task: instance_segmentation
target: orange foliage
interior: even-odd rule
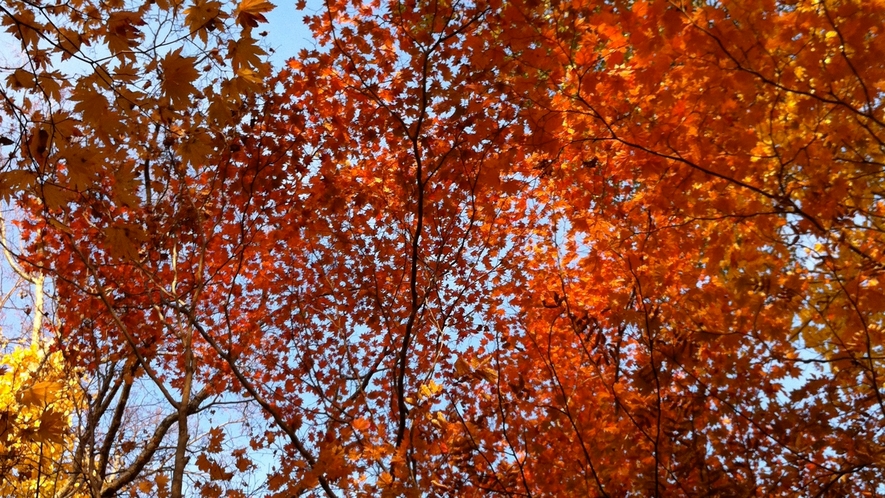
[[[885,44],[882,39],[885,4],[858,0],[667,0],[326,2],[308,21],[319,47],[300,53],[272,78],[251,33],[274,5],[248,0],[227,14],[219,2],[197,2],[182,11],[191,40],[238,25],[242,34],[199,60],[231,66],[227,77],[207,84],[195,58],[177,49],[146,63],[129,48],[142,41],[140,17],[116,15],[107,43],[121,64],[76,82],[72,112],[44,116],[17,136],[23,164],[0,178],[4,196],[15,195],[31,217],[22,224],[31,264],[50,268],[58,294],[59,346],[86,369],[97,355],[136,359],[184,421],[212,396],[239,396],[265,414],[265,429],[244,432],[250,448],[228,449],[216,427],[195,460],[206,496],[243,492],[232,472],[255,466],[248,452],[278,448],[265,488],[274,497],[306,492],[330,496],[712,496],[851,496],[877,492],[885,466],[883,223],[885,215]],[[120,79],[123,67],[159,75],[159,91],[145,92]],[[0,13],[26,46],[37,47],[23,14]],[[33,92],[41,75],[24,68],[9,75],[9,86]],[[139,167],[150,162],[150,175],[140,184]]]

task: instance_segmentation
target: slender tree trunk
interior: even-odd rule
[[[190,402],[193,374],[192,329],[188,326],[183,338],[184,360],[184,380],[181,399],[178,409],[178,437],[175,455],[172,481],[171,498],[181,498],[183,491],[183,480],[187,457],[186,453],[189,437],[187,421],[188,415],[188,407]]]
[[[34,318],[32,326],[31,343],[39,346],[42,345],[41,336],[42,323],[44,312],[44,289],[45,275],[41,272],[32,278],[35,285],[34,294]]]

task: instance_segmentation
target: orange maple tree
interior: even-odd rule
[[[29,62],[9,72],[3,119],[15,119],[0,192],[21,209],[19,265],[50,277],[54,309],[43,327],[68,363],[94,376],[99,401],[83,409],[85,422],[74,465],[93,494],[242,496],[259,491],[271,496],[712,496],[848,496],[879,493],[885,459],[883,246],[885,125],[884,3],[858,0],[604,1],[349,2],[329,0],[305,19],[317,42],[273,75],[252,34],[273,4],[246,0],[233,9],[219,2],[120,4],[50,7],[23,2],[0,12]],[[68,36],[27,35],[36,21],[55,34],[75,25],[110,55],[93,59],[91,72],[68,86],[70,109],[49,89],[53,57],[80,54]],[[156,418],[131,418],[135,390],[156,398]],[[208,415],[232,405],[263,415],[238,419]],[[126,435],[146,425],[153,431],[146,443]],[[111,452],[124,470],[107,470]]]

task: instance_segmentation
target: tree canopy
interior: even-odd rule
[[[740,496],[860,496],[881,493],[885,463],[885,193],[885,3],[879,0],[396,0],[299,2],[316,43],[274,69],[259,39],[274,5],[267,1],[141,0],[8,1],[0,6],[1,22],[19,54],[7,61],[0,93],[0,193],[6,204],[3,249],[33,310],[18,316],[34,334],[6,359],[0,391],[0,450],[30,458],[4,464],[1,488],[57,496]],[[39,376],[10,374],[38,362],[47,365]],[[8,447],[17,430],[32,438]]]

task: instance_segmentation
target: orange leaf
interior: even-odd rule
[[[189,104],[191,95],[197,91],[193,83],[198,78],[199,74],[195,67],[196,58],[192,57],[183,57],[181,54],[182,48],[166,55],[161,62],[162,74],[162,88],[174,106],[181,106],[182,108]]]
[[[259,23],[266,23],[267,19],[263,14],[274,9],[275,5],[268,1],[264,0],[242,0],[237,10],[237,23],[248,29],[253,27],[257,27]]]
[[[356,418],[352,423],[352,427],[356,430],[362,432],[368,429],[371,425],[369,421],[363,418]]]

